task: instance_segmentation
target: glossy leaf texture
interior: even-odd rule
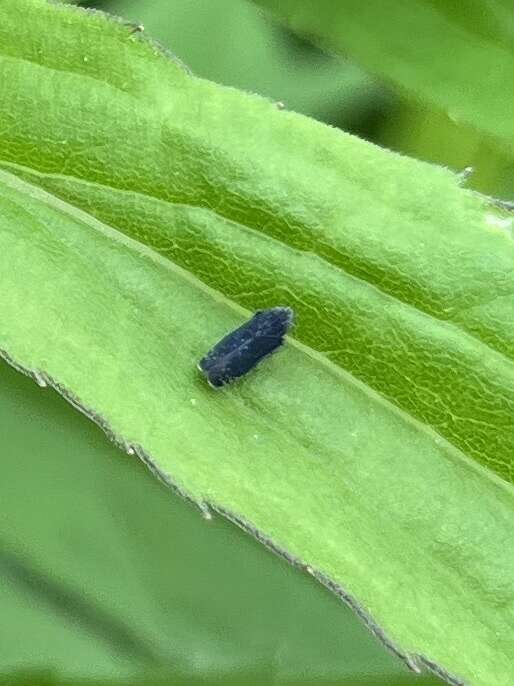
[[[513,549],[508,544],[513,521],[514,375],[514,252],[511,223],[461,187],[449,171],[403,158],[252,96],[198,79],[128,25],[95,14],[33,0],[0,5],[1,89],[0,157],[3,168],[0,195],[1,284],[0,345],[7,359],[57,388],[92,417],[129,453],[136,453],[160,475],[201,506],[221,511],[283,555],[302,565],[353,606],[384,641],[412,664],[419,662],[473,684],[508,683],[513,612]],[[195,370],[197,361],[221,336],[243,322],[249,311],[279,304],[293,307],[297,314],[296,338],[262,368],[223,392],[212,391]]]
[[[342,3],[334,3],[328,0],[254,0],[255,4],[272,12],[294,30],[337,54],[348,55],[364,68],[392,83],[407,95],[426,103],[445,113],[452,121],[470,126],[493,140],[499,149],[514,152],[514,122],[511,104],[504,94],[514,81],[514,10],[512,5],[496,0],[485,3],[468,0],[456,4],[427,0],[402,0],[398,2],[375,0],[363,3],[352,0]]]

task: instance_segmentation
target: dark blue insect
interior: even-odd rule
[[[292,325],[294,316],[293,311],[287,307],[275,307],[265,310],[259,311],[247,322],[223,338],[200,360],[198,367],[206,376],[209,384],[214,387],[220,387],[247,373],[264,358],[278,348],[283,342],[283,338]]]

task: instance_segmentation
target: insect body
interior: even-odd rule
[[[275,307],[265,310],[257,311],[253,317],[243,325],[224,337],[200,360],[198,367],[206,376],[209,384],[214,387],[220,387],[245,374],[258,364],[261,360],[279,347],[283,342],[283,338],[292,325],[294,316],[292,310],[287,307]]]

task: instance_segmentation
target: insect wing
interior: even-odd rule
[[[284,336],[293,323],[293,312],[288,308],[278,307],[258,312],[246,323],[225,337],[209,351],[199,364],[200,369],[206,373],[209,383],[215,387],[219,387],[245,374],[281,345]]]
[[[237,347],[243,345],[250,340],[253,334],[249,324],[253,321],[250,320],[237,329],[228,334],[219,341],[200,361],[198,366],[201,371],[208,373],[214,367],[231,355]]]

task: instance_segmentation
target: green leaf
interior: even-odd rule
[[[512,316],[514,284],[512,224],[461,187],[451,172],[400,157],[257,98],[195,78],[125,24],[39,0],[24,0],[0,5],[0,102],[0,161],[6,171],[0,177],[1,306],[0,345],[9,360],[60,391],[98,423],[129,453],[135,452],[161,476],[199,504],[222,512],[287,558],[295,560],[353,606],[379,636],[407,659],[479,684],[509,684],[514,554],[508,543],[514,518],[511,480],[514,468],[514,326]],[[198,358],[252,308],[286,303],[297,310],[296,340],[241,382],[216,394],[194,370]]]
[[[383,685],[384,680],[406,686],[416,680],[398,660],[386,653],[348,609],[311,579],[265,550],[236,527],[218,517],[206,523],[195,509],[179,498],[171,498],[168,490],[137,460],[124,458],[91,423],[48,389],[42,389],[1,362],[0,367],[0,429],[3,449],[2,460],[0,539],[0,606],[3,614],[0,635],[0,684],[78,686],[84,680],[84,686],[198,686],[213,685],[234,686],[276,683],[307,686],[318,679],[328,686],[353,686],[357,675],[367,674],[365,686]],[[49,670],[49,678],[44,678],[35,670]],[[26,679],[14,675],[26,672]]]
[[[112,0],[104,4],[110,13],[122,16],[127,20],[144,25],[146,31],[181,56],[193,73],[226,85],[257,93],[283,103],[287,108],[332,123],[338,122],[348,128],[383,100],[383,90],[373,78],[354,65],[302,43],[265,17],[259,9],[245,0],[225,0],[221,3],[206,2],[202,0],[154,0],[150,3],[142,3],[137,0]],[[209,41],[202,39],[208,34]]]
[[[457,4],[426,0],[403,0],[399,2],[376,0],[361,2],[354,0],[338,3],[328,0],[253,0],[257,5],[270,10],[293,30],[314,40],[337,54],[348,55],[365,69],[392,82],[404,92],[445,112],[451,120],[469,125],[494,139],[499,146],[508,148],[511,156],[514,150],[514,121],[511,103],[504,93],[514,82],[514,55],[512,37],[514,22],[514,8],[496,0],[486,3],[464,0]]]

